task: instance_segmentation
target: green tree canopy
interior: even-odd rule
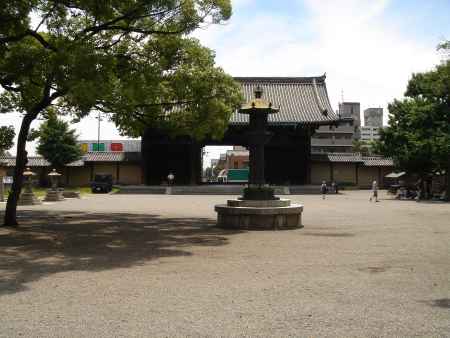
[[[15,131],[13,126],[1,126],[0,129],[0,155],[2,155],[15,144],[13,142],[15,135]]]
[[[77,143],[77,139],[76,130],[70,129],[68,123],[58,118],[55,111],[51,110],[47,115],[47,120],[43,123],[41,125],[38,131],[38,139],[37,152],[47,160],[54,167],[62,167],[67,164],[77,160],[81,158],[82,152],[80,147]]]
[[[14,181],[5,214],[5,225],[16,225],[16,206],[22,183],[22,175],[26,162],[25,145],[31,122],[49,106],[57,104],[59,112],[81,118],[93,110],[99,110],[108,114],[123,134],[135,136],[141,134],[146,126],[162,126],[175,133],[184,133],[200,138],[208,134],[217,137],[222,135],[232,112],[241,102],[240,87],[221,69],[214,65],[214,54],[188,35],[196,28],[225,21],[231,16],[231,0],[120,0],[102,1],[94,0],[16,0],[8,1],[0,7],[0,85],[5,90],[0,95],[0,113],[16,111],[24,114],[18,140],[16,166]]]
[[[352,151],[357,153],[361,153],[361,154],[366,156],[371,154],[372,152],[373,142],[371,142],[360,140],[353,140],[352,143]]]
[[[399,169],[424,177],[437,171],[448,171],[450,159],[450,60],[447,60],[430,72],[414,74],[408,84],[404,99],[396,100],[389,105],[389,127],[380,131],[380,140],[377,145],[378,151],[393,158],[396,165]]]

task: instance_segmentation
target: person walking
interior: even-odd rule
[[[374,198],[375,202],[379,202],[378,197],[378,185],[376,180],[374,180],[372,184],[372,196],[370,198],[370,203]]]
[[[322,181],[321,190],[322,195],[322,199],[326,199],[325,198],[327,191],[327,186],[325,181]]]
[[[171,186],[173,185],[175,177],[173,173],[171,172],[170,171],[167,177],[168,181],[168,185]]]

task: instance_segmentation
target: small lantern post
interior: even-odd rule
[[[33,182],[33,177],[37,175],[29,169],[31,168],[27,168],[25,172],[23,173],[24,179],[24,190],[21,194],[19,200],[19,205],[34,205],[41,204],[40,200],[34,195],[32,188]]]
[[[58,189],[58,181],[61,174],[56,171],[56,169],[53,169],[48,175],[49,178],[51,183],[51,188],[47,190],[45,201],[60,201],[64,199],[62,190]]]
[[[29,193],[33,193],[32,189],[32,185],[33,183],[32,178],[37,175],[29,169],[31,168],[27,168],[25,172],[24,170],[23,176],[25,181],[24,182],[24,192]]]

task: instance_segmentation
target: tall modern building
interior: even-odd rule
[[[341,152],[348,153],[352,152],[353,140],[359,139],[361,133],[359,133],[361,124],[360,113],[360,102],[344,102],[339,104],[339,110],[338,114],[340,118],[339,125],[321,126],[317,129],[311,139],[311,153],[330,153]]]
[[[383,108],[369,108],[365,110],[364,111],[364,126],[369,127],[376,127],[381,128],[383,125]]]
[[[339,104],[339,115],[341,119],[350,118],[352,118],[354,122],[354,126],[360,127],[361,125],[360,110],[360,103],[358,102],[344,102]]]
[[[379,131],[383,125],[383,108],[369,108],[364,111],[364,125],[361,129],[360,137],[362,141],[371,141],[378,140],[380,136],[379,135]]]

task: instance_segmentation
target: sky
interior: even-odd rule
[[[339,101],[361,101],[361,111],[369,107],[385,107],[395,98],[401,98],[412,73],[431,70],[442,59],[435,47],[444,39],[450,39],[450,21],[447,16],[450,11],[450,0],[237,0],[233,0],[233,15],[227,23],[197,30],[194,34],[203,44],[216,51],[216,64],[233,76],[316,76],[326,73],[326,83],[332,106],[337,109]],[[97,139],[97,120],[92,117],[71,126],[77,129],[80,139]],[[113,125],[105,120],[101,126],[101,139],[122,139]],[[13,124],[18,129],[21,117],[13,113],[0,117],[0,125]],[[215,158],[225,148],[209,148],[207,158]],[[30,143],[29,152],[34,153],[34,146]],[[385,123],[387,123],[387,111],[385,111]]]

